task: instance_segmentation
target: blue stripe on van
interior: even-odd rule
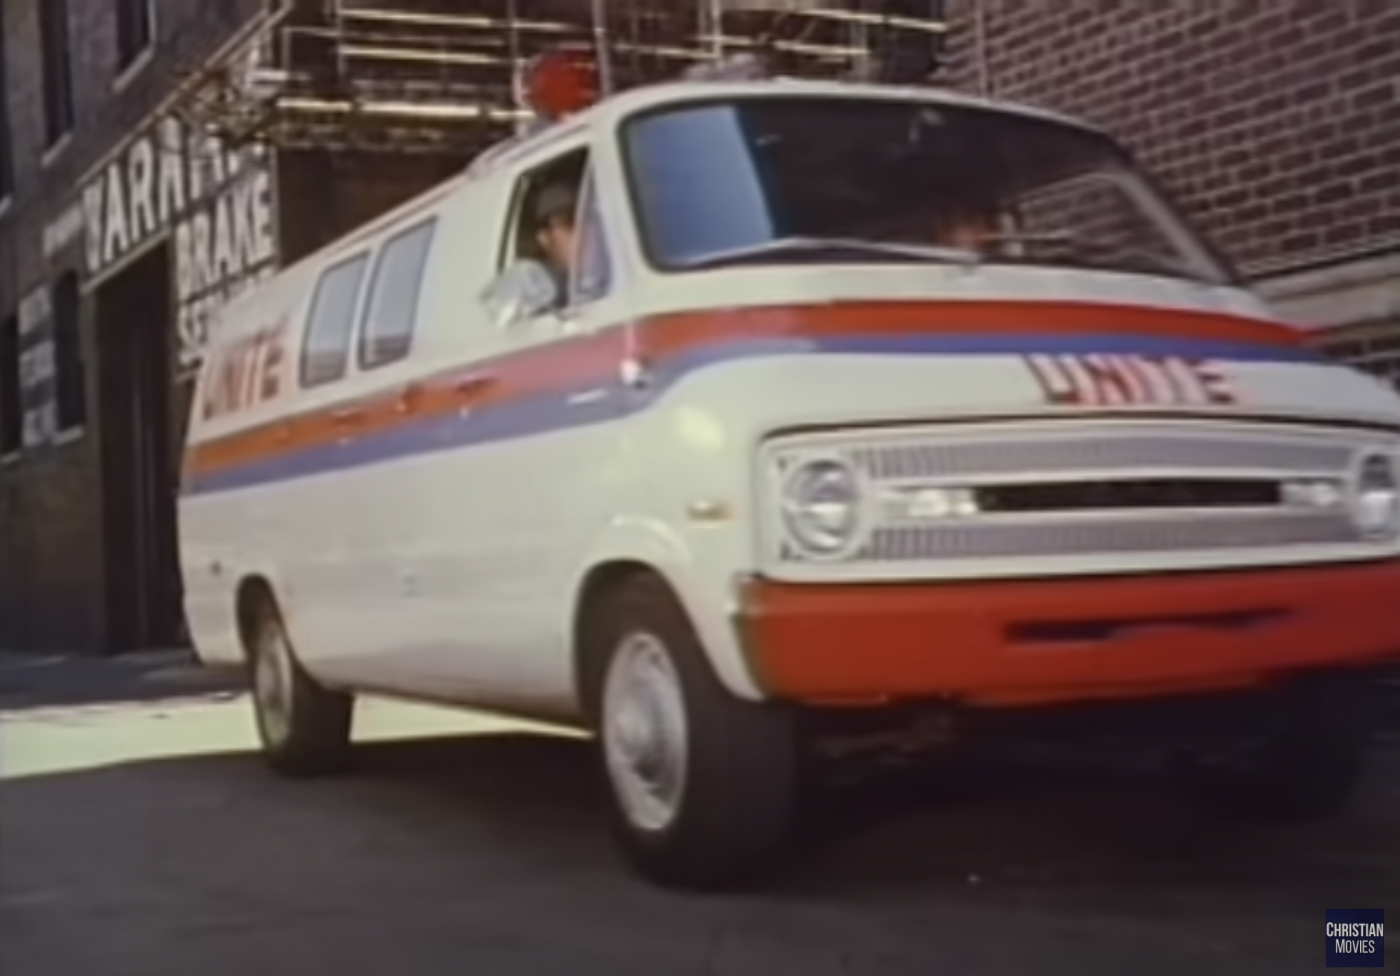
[[[656,363],[651,384],[644,391],[626,390],[614,376],[493,404],[467,413],[408,418],[393,427],[191,478],[185,486],[185,495],[204,495],[355,469],[400,459],[572,429],[603,422],[645,409],[689,375],[719,364],[759,358],[811,354],[891,356],[1163,355],[1244,363],[1317,363],[1323,361],[1319,353],[1304,347],[1125,334],[940,334],[930,335],[805,337],[725,341],[694,348]]]

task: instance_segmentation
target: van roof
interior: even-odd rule
[[[947,89],[922,86],[901,86],[843,81],[786,78],[751,80],[686,80],[668,81],[636,87],[612,95],[574,118],[583,119],[592,116],[621,115],[672,102],[705,99],[739,98],[782,94],[838,98],[861,98],[922,101],[951,106],[980,108],[1049,121],[1105,134],[1103,130],[1078,118],[1025,104],[961,93]]]

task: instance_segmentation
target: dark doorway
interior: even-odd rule
[[[175,422],[172,399],[172,293],[168,246],[161,245],[96,290],[96,323],[102,439],[107,625],[107,653],[178,646],[185,641],[177,532],[178,450],[174,442],[181,425]]]

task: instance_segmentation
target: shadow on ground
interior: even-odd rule
[[[246,684],[241,673],[203,668],[188,651],[160,651],[107,658],[64,655],[0,653],[0,711],[154,702],[179,697],[237,694]]]
[[[1219,827],[1192,814],[1150,767],[1090,757],[983,756],[936,779],[893,779],[878,790],[825,797],[808,824],[804,854],[785,878],[765,892],[730,898],[681,897],[646,888],[618,867],[602,829],[601,805],[582,741],[518,734],[369,745],[354,776],[298,784],[271,779],[254,756],[241,753],[140,762],[76,773],[6,780],[0,822],[3,851],[7,974],[271,972],[389,974],[459,971],[529,973],[876,973],[1051,974],[1312,973],[1323,965],[1323,909],[1383,906],[1400,895],[1400,784],[1396,756],[1387,751],[1356,813],[1337,823],[1278,833]]]

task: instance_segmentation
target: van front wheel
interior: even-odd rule
[[[1326,817],[1343,809],[1356,790],[1364,772],[1373,726],[1374,690],[1363,680],[1344,675],[1301,680],[1278,694],[1263,726],[1235,743],[1224,743],[1216,749],[1180,757],[1178,768],[1190,792],[1206,811],[1232,819],[1265,822],[1301,821]]]
[[[780,857],[789,841],[796,797],[797,745],[794,717],[788,709],[738,700],[719,682],[684,611],[666,585],[654,577],[637,576],[602,595],[586,626],[586,693],[597,736],[597,755],[609,797],[614,830],[630,863],[641,875],[664,886],[701,889],[732,888],[756,879]]]

